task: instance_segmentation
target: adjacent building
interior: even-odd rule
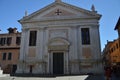
[[[119,45],[120,39],[117,39],[113,41],[108,41],[103,51],[103,55],[104,65],[107,66],[114,66],[118,64],[120,64],[120,43]]]
[[[111,62],[110,52],[111,46],[113,43],[112,41],[107,41],[107,44],[106,44],[104,49],[102,53],[103,53],[102,57],[103,55],[103,62],[104,66],[110,66]]]
[[[118,39],[116,39],[113,41],[108,41],[103,51],[103,59],[105,64],[103,65],[108,66],[113,66],[118,67],[116,66],[120,65],[120,18],[119,18],[117,23],[115,27],[115,30],[117,30],[119,38],[118,36]]]
[[[101,60],[101,48],[100,44],[99,25],[99,21],[101,17],[102,16],[96,12],[94,6],[92,6],[91,11],[84,9],[65,3],[60,0],[54,0],[56,1],[47,6],[29,15],[24,16],[23,18],[19,20],[19,21],[22,26],[22,32],[21,37],[22,35],[21,41],[20,56],[18,65],[16,73],[21,73],[21,74],[25,73],[38,74],[71,74],[92,73],[101,73],[102,69]]]
[[[22,33],[17,32],[17,29],[15,28],[10,28],[8,29],[9,33],[0,34],[0,66],[3,71],[3,73],[15,73],[16,69],[17,69],[17,65],[19,57],[20,49],[21,34]]]
[[[117,30],[119,38],[120,38],[120,16],[119,18],[114,30]]]
[[[111,66],[117,65],[120,64],[120,42],[119,44],[120,39],[116,39],[115,41],[114,39],[112,46],[111,44],[110,53],[111,60],[110,63],[111,61]]]

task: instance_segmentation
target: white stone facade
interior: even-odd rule
[[[22,36],[20,54],[20,58],[17,70],[16,74],[17,73],[30,73],[30,66],[32,66],[32,73],[35,74],[54,74],[53,55],[54,54],[58,54],[62,53],[63,55],[63,62],[62,67],[63,65],[63,70],[62,74],[72,74],[91,73],[100,73],[102,65],[101,64],[101,57],[100,52],[101,54],[100,45],[99,26],[99,20],[101,16],[95,12],[82,9],[65,3],[58,0],[51,4],[46,7],[39,10],[30,15],[26,16],[22,19],[19,21],[22,25]],[[81,32],[81,28],[89,28],[90,38],[90,44],[88,45],[83,45],[82,42]],[[29,39],[30,35],[29,35],[32,30],[38,31],[37,32],[37,39],[36,46],[29,46]]]

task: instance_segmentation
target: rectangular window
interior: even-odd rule
[[[12,40],[12,37],[8,37],[7,40],[7,45],[10,45]]]
[[[111,52],[113,52],[113,48],[111,48]]]
[[[6,38],[1,38],[1,45],[4,46],[6,42]]]
[[[30,31],[29,44],[29,46],[36,46],[37,33],[37,31]]]
[[[90,37],[89,28],[81,28],[81,30],[82,42],[83,45],[87,45],[90,44]]]
[[[118,29],[118,35],[120,39],[120,29]]]
[[[1,37],[0,39],[0,46],[1,44]]]
[[[12,53],[8,53],[8,60],[11,60],[12,58]]]
[[[16,44],[19,45],[20,45],[21,41],[21,37],[16,37]]]
[[[3,53],[3,55],[2,60],[6,60],[6,53]]]
[[[120,47],[120,37],[119,40],[118,47]]]
[[[119,46],[117,42],[116,45],[117,50]]]

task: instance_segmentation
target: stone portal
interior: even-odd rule
[[[64,58],[63,53],[58,53],[60,52],[56,53],[58,52],[54,53],[53,54],[53,74],[64,74]]]

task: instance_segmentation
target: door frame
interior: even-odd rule
[[[52,61],[53,65],[52,63],[53,67],[52,66],[53,70],[53,74],[56,74],[54,75],[59,74],[57,75],[61,74],[64,74],[64,53],[62,52],[54,52],[53,54],[53,63]],[[58,59],[54,57],[55,53],[56,54],[58,55],[55,57],[59,57],[60,54],[61,56],[61,60],[60,57],[58,61],[62,60],[62,65],[61,66],[63,67],[59,67],[63,70],[59,72],[61,73],[57,72],[59,73],[54,73],[54,71],[57,66],[54,66],[54,62],[55,60],[54,59]],[[60,65],[59,64],[59,66],[60,66]],[[56,71],[55,70],[55,72],[56,72]]]
[[[60,53],[63,53],[64,59],[64,68],[63,66],[64,70],[63,74],[69,74],[70,73],[69,68],[69,52],[67,51],[50,51],[48,55],[49,56],[48,59],[48,66],[49,64],[48,68],[48,72],[49,74],[53,74],[53,53],[58,53],[56,52]]]
[[[53,74],[53,53],[63,53],[63,71],[64,69],[63,74],[65,74],[65,63],[66,65],[65,58],[65,52],[63,51],[52,51],[49,55],[49,73],[52,74]]]

